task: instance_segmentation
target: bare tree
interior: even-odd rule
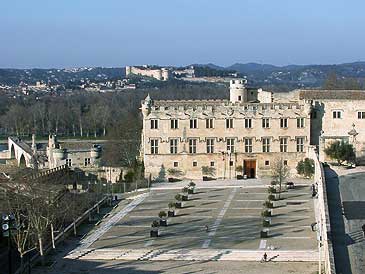
[[[284,165],[284,162],[282,158],[279,158],[274,161],[271,169],[271,176],[273,180],[274,181],[279,184],[279,200],[282,189],[282,185],[284,181],[289,175],[289,169],[287,165]]]

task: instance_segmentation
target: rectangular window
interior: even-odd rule
[[[192,165],[194,166],[192,167],[197,167],[197,162],[195,161],[193,161]]]
[[[176,119],[171,119],[170,124],[171,122],[171,129],[178,129],[178,120]]]
[[[304,137],[298,137],[297,136],[296,141],[297,152],[304,152]]]
[[[208,154],[213,153],[214,153],[214,139],[212,138],[208,138],[210,139],[206,139],[207,152]]]
[[[196,129],[197,127],[197,119],[190,119],[190,128],[192,129]]]
[[[262,138],[262,151],[265,152],[270,152],[270,138],[265,137],[267,138]]]
[[[342,112],[340,111],[333,111],[333,119],[341,119],[342,117]]]
[[[289,165],[288,164],[288,161],[287,160],[283,160],[284,167],[285,166]]]
[[[235,139],[233,138],[227,138],[227,152],[235,153],[234,152],[234,143]]]
[[[358,112],[358,119],[365,119],[365,111],[360,111],[362,112]]]
[[[287,152],[288,142],[288,138],[286,137],[281,137],[280,140],[280,152]]]
[[[151,129],[158,129],[158,120],[156,119],[152,119],[150,120],[151,122]]]
[[[84,161],[84,166],[89,166],[91,163],[90,158],[85,158]]]
[[[280,121],[280,127],[283,128],[287,128],[288,126],[288,118],[281,118]]]
[[[297,128],[304,128],[304,118],[297,118]]]
[[[250,118],[245,118],[245,128],[252,128],[252,119]]]
[[[265,128],[269,128],[270,126],[270,122],[269,118],[262,118],[262,127]]]
[[[158,154],[158,139],[151,139],[151,154]]]
[[[270,161],[269,160],[265,160],[265,166],[269,166],[270,165]]]
[[[173,165],[174,167],[178,167],[179,165],[179,163],[178,162],[174,162]]]
[[[252,138],[246,138],[244,142],[245,142],[245,153],[252,153]]]
[[[215,166],[215,162],[213,160],[211,163],[210,161],[210,166],[213,167]]]
[[[232,128],[233,128],[233,119],[232,118],[228,118],[227,120],[226,118],[226,127],[227,129]]]
[[[173,154],[177,154],[178,139],[170,139],[170,153]]]
[[[72,159],[68,159],[70,158],[66,159],[66,165],[69,167],[73,166],[72,165]]]
[[[211,118],[207,119],[206,120],[206,128],[211,128],[209,129],[214,128],[213,119]]]
[[[189,153],[191,154],[195,154],[197,150],[196,148],[197,144],[197,139],[189,139]]]

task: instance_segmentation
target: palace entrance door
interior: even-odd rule
[[[244,175],[247,175],[247,178],[256,178],[256,160],[244,160]]]

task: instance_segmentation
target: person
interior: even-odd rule
[[[263,262],[267,262],[267,253],[265,252],[262,259]]]
[[[365,239],[365,224],[363,224],[362,227],[363,235]]]
[[[205,225],[205,228],[206,232],[209,232],[209,228],[208,225]]]

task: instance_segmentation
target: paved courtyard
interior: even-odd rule
[[[262,183],[221,185],[217,183],[209,186],[205,183],[197,184],[197,193],[192,196],[183,209],[179,209],[177,217],[169,218],[169,226],[160,228],[161,238],[149,238],[151,221],[158,219],[158,213],[162,210],[167,211],[169,203],[185,184],[171,184],[166,186],[162,185],[154,188],[148,193],[140,195],[125,207],[117,208],[110,218],[104,221],[98,228],[85,237],[78,248],[69,254],[66,258],[89,260],[191,260],[236,260],[259,261],[265,251],[274,261],[316,261],[318,257],[317,248],[316,233],[311,231],[310,225],[315,219],[312,199],[308,182],[282,194],[283,200],[288,205],[273,209],[272,225],[270,229],[270,237],[266,239],[260,239],[260,231],[262,227],[262,219],[261,214],[263,203],[267,197],[267,186]],[[204,230],[207,224],[209,231]]]

